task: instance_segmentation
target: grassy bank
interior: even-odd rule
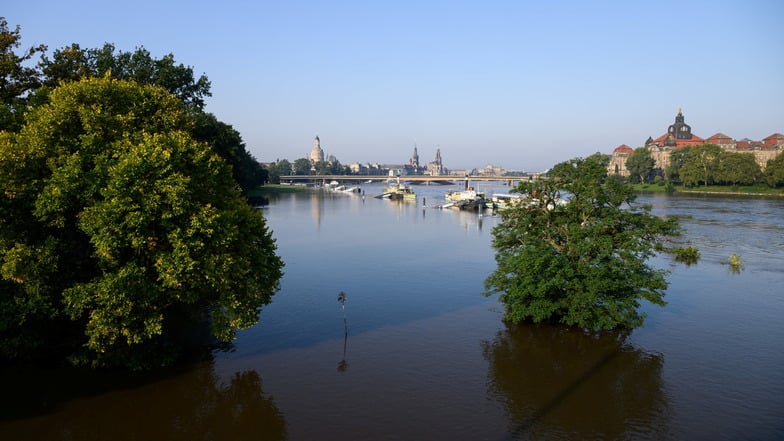
[[[686,187],[682,185],[675,185],[671,187],[678,193],[715,194],[748,195],[771,196],[784,196],[784,188],[772,188],[766,185],[742,186],[731,186],[717,185],[690,187]],[[639,192],[643,192],[666,193],[668,188],[664,185],[654,184],[633,184],[634,189]]]
[[[301,185],[292,185],[270,184],[266,184],[262,186],[249,192],[249,196],[260,196],[267,195],[273,193],[286,193],[306,191],[308,187]]]

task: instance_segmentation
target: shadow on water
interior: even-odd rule
[[[141,440],[146,439],[189,440],[244,439],[287,440],[286,422],[271,397],[264,395],[260,375],[254,370],[237,372],[225,383],[216,375],[212,361],[180,370],[146,376],[112,373],[101,373],[59,369],[0,369],[3,398],[0,407],[0,439],[9,440]]]
[[[669,411],[661,377],[663,362],[662,356],[641,351],[626,343],[627,333],[588,334],[579,330],[543,325],[519,325],[507,324],[505,330],[500,331],[493,340],[483,342],[483,354],[489,362],[489,395],[503,404],[508,414],[510,423],[508,439],[668,439],[667,424]]]

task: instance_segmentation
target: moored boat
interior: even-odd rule
[[[522,196],[518,194],[493,194],[491,198],[492,203],[494,209],[501,210],[508,208],[520,203],[522,200]]]
[[[376,198],[380,198],[396,200],[416,201],[416,194],[410,186],[404,184],[397,182],[386,187],[381,195],[376,196]]]
[[[487,206],[486,194],[483,192],[478,192],[473,187],[469,187],[464,190],[457,190],[446,193],[444,208],[455,207],[465,210],[478,210]]]

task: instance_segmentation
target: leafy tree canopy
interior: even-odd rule
[[[239,133],[229,125],[218,120],[213,114],[204,112],[204,98],[210,96],[210,82],[204,74],[196,78],[192,67],[176,63],[171,53],[157,60],[144,48],[138,48],[133,52],[117,51],[112,44],[106,43],[102,48],[82,49],[77,43],[54,52],[51,58],[43,56],[39,64],[43,74],[43,84],[52,89],[63,82],[76,81],[85,78],[109,76],[117,79],[132,80],[140,84],[153,85],[162,87],[179,98],[195,118],[192,134],[197,140],[206,142],[224,159],[232,166],[232,174],[245,194],[265,183],[268,179],[266,171],[248,151]],[[45,95],[46,91],[42,90],[38,94]]]
[[[32,109],[19,133],[0,132],[0,302],[0,357],[20,358],[42,348],[68,356],[72,362],[137,367],[170,362],[187,337],[184,325],[210,319],[212,335],[221,341],[231,341],[236,330],[256,324],[261,307],[271,301],[283,270],[274,242],[261,214],[250,207],[240,195],[227,165],[206,144],[192,139],[193,120],[179,99],[160,88],[105,77],[66,83],[51,92],[48,103]]]
[[[486,294],[500,293],[500,299],[506,309],[506,319],[515,322],[552,322],[592,329],[633,328],[642,324],[645,315],[638,312],[641,300],[664,306],[665,271],[652,268],[645,263],[655,252],[662,239],[677,234],[678,226],[676,219],[665,220],[650,214],[650,207],[634,205],[635,195],[632,188],[606,178],[607,155],[596,154],[584,159],[576,159],[554,166],[550,178],[521,183],[514,191],[524,195],[522,202],[504,212],[502,221],[493,231],[497,268],[485,281]]]
[[[48,48],[43,44],[29,48],[20,54],[15,52],[21,45],[20,28],[18,24],[14,30],[10,29],[5,18],[0,16],[0,130],[14,130],[21,126],[22,116],[27,94],[41,85],[37,69],[24,64],[37,53],[43,53]]]
[[[311,163],[309,159],[305,158],[299,158],[294,161],[293,165],[294,173],[297,175],[306,175],[310,174],[311,168]]]
[[[211,113],[199,112],[194,115],[196,123],[193,132],[194,137],[209,144],[215,152],[232,165],[232,175],[245,193],[264,184],[268,181],[268,173],[261,165],[246,149],[240,133],[231,126],[220,121]]]
[[[633,182],[645,183],[649,181],[655,166],[655,161],[652,156],[650,150],[646,147],[639,147],[627,158],[626,167],[629,172]]]
[[[670,156],[670,163],[665,172],[666,179],[671,182],[681,182],[680,175],[680,170],[689,155],[692,146],[685,146],[671,151]]]
[[[765,168],[764,177],[768,185],[772,187],[779,187],[784,186],[784,154],[779,154],[776,158],[769,160]]]
[[[719,146],[712,144],[704,144],[691,147],[687,153],[679,170],[680,179],[686,186],[693,186],[701,184],[707,186],[716,182],[720,159],[723,152]]]
[[[101,48],[83,49],[77,44],[53,51],[51,59],[44,55],[39,64],[44,77],[43,83],[51,89],[57,87],[61,81],[74,81],[89,77],[103,77],[109,72],[113,78],[135,81],[140,84],[155,85],[162,87],[181,99],[183,103],[191,109],[203,110],[205,97],[211,96],[210,83],[205,75],[196,78],[192,67],[176,63],[172,53],[158,59],[153,58],[148,50],[142,47],[138,48],[133,52],[116,51],[114,44],[106,43]]]
[[[761,179],[762,175],[761,169],[752,153],[742,153],[723,151],[719,157],[719,161],[716,172],[716,181],[720,183],[731,185],[752,185]]]
[[[292,174],[292,165],[287,159],[283,159],[270,164],[266,167],[268,174],[269,178],[269,182],[276,184],[280,184],[280,176],[283,176]]]

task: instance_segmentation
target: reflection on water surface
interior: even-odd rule
[[[371,198],[381,186],[365,185],[365,199],[358,195],[285,194],[272,197],[264,211],[286,265],[281,289],[254,328],[241,332],[232,352],[215,352],[212,362],[149,378],[126,379],[74,376],[62,371],[4,371],[2,415],[0,419],[0,439],[229,439],[340,439],[363,440],[404,439],[496,440],[522,439],[784,439],[784,321],[782,253],[784,246],[784,200],[656,195],[640,197],[658,214],[681,216],[687,242],[699,248],[703,258],[692,266],[674,265],[669,256],[655,258],[654,265],[672,270],[664,308],[645,305],[646,325],[626,335],[596,335],[545,326],[506,326],[497,299],[482,297],[484,279],[494,268],[491,233],[498,216],[434,209],[445,192],[456,187],[418,186],[416,203],[399,203]],[[723,262],[733,253],[743,256],[745,270],[734,275]],[[345,314],[336,297],[346,291]],[[479,190],[506,191],[509,187],[485,188]]]

